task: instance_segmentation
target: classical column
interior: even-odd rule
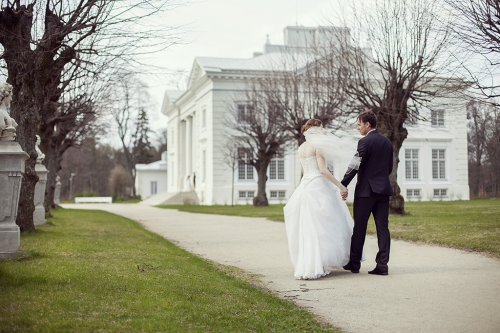
[[[35,209],[33,215],[33,221],[35,226],[37,225],[46,224],[45,215],[45,209],[44,205],[45,193],[47,178],[48,171],[42,163],[45,156],[39,148],[40,142],[40,138],[37,134],[36,150],[38,155],[37,159],[37,163],[35,166],[35,170],[39,178],[39,180],[35,187],[34,199]]]
[[[186,173],[187,175],[191,175],[192,171],[192,137],[193,133],[192,128],[192,118],[190,115],[186,120]]]
[[[179,185],[179,191],[185,191],[186,168],[186,121],[182,120],[180,123],[180,135],[178,155],[179,155],[179,160],[178,173],[179,177],[178,181]]]
[[[15,223],[17,215],[19,198],[23,173],[25,169],[25,162],[30,156],[22,150],[19,144],[15,141],[17,124],[8,114],[7,109],[11,100],[11,92],[13,87],[6,83],[0,85],[0,190],[0,258],[6,258],[14,256],[20,253],[20,229]]]

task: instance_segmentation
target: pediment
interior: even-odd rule
[[[196,59],[195,60],[189,77],[188,84],[188,89],[199,79],[206,74],[205,73],[205,72],[201,65],[200,65]]]

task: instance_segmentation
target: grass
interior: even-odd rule
[[[412,241],[422,242],[482,252],[492,255],[500,259],[500,198],[479,200],[461,201],[405,202],[406,215],[401,216],[393,215],[389,216],[391,234],[393,238]],[[265,217],[275,221],[284,221],[283,212],[283,205],[272,205],[261,208],[246,205],[234,206],[197,206],[182,205],[178,206],[161,206],[159,207],[177,209],[188,212],[256,217]],[[375,234],[375,226],[372,218],[368,228],[368,233]]]
[[[102,211],[59,210],[54,210],[48,224],[40,227],[33,233],[22,234],[21,247],[25,252],[16,258],[0,261],[0,332],[306,332],[336,332],[332,327],[318,322],[312,314],[251,284],[250,278],[235,268],[211,263],[180,249],[163,238],[144,229],[133,221]]]

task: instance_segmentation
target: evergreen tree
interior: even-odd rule
[[[149,126],[149,121],[146,110],[142,107],[139,112],[138,117],[136,124],[136,130],[133,136],[133,147],[132,149],[134,158],[136,163],[151,163],[153,156],[151,152],[153,148],[149,138],[149,133],[152,132]]]

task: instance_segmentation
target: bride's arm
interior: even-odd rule
[[[322,175],[335,185],[342,191],[346,191],[346,187],[339,182],[328,170],[326,166],[326,162],[323,156],[318,152],[316,152],[316,154],[318,165]]]

